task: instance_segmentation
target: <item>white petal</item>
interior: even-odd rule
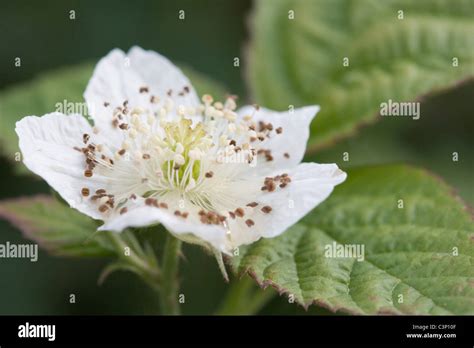
[[[85,99],[96,124],[101,131],[109,133],[115,143],[119,144],[122,140],[122,132],[118,131],[112,127],[112,113],[115,108],[122,105],[124,101],[128,101],[129,109],[139,108],[157,111],[164,105],[167,98],[171,98],[176,105],[181,105],[192,107],[199,105],[199,100],[188,78],[174,65],[168,59],[153,51],[146,51],[138,47],[133,47],[127,54],[116,48],[99,61],[84,94]],[[156,104],[150,102],[151,96],[159,97],[160,102]],[[182,96],[178,95],[185,86],[190,91]],[[141,87],[148,87],[149,93],[140,93]],[[172,89],[171,97],[166,94]],[[104,107],[104,103],[111,104]]]
[[[201,223],[197,217],[197,211],[195,208],[190,214],[186,220],[173,214],[174,209],[164,209],[147,206],[142,203],[137,203],[135,207],[128,206],[129,210],[126,214],[113,216],[103,224],[98,230],[119,232],[129,227],[141,227],[161,223],[167,230],[175,235],[179,238],[181,237],[186,238],[186,235],[191,234],[197,237],[201,240],[219,250],[229,253],[229,247],[225,229],[219,225],[210,225]]]
[[[232,232],[232,242],[236,245],[249,244],[263,237],[274,237],[280,235],[328,197],[336,186],[344,181],[347,175],[334,164],[302,163],[295,168],[286,172],[291,178],[291,182],[284,189],[278,188],[273,192],[262,193],[256,201],[260,204],[254,208],[245,208],[245,217],[238,219],[230,220],[230,228]],[[262,213],[261,208],[266,205],[270,206],[272,210],[269,214]],[[246,219],[252,219],[256,224],[249,228],[245,223]],[[274,175],[283,174],[281,170],[274,173]]]
[[[87,187],[92,192],[99,188],[105,178],[98,177],[86,178],[84,174],[85,166],[84,155],[72,147],[83,147],[83,133],[92,134],[91,127],[82,115],[71,115],[67,116],[59,113],[50,113],[42,117],[28,116],[16,123],[16,131],[19,137],[19,144],[23,157],[23,162],[30,170],[43,178],[51,187],[55,189],[70,206],[96,219],[102,218],[99,213],[81,194],[81,189]]]
[[[259,121],[272,124],[274,131],[271,132],[271,138],[260,142],[253,143],[259,148],[272,150],[271,151],[274,160],[267,162],[264,157],[259,156],[257,166],[258,168],[265,167],[265,171],[271,171],[280,168],[290,168],[300,163],[303,158],[309,136],[309,126],[312,120],[319,110],[319,106],[315,105],[294,109],[292,113],[291,111],[279,112],[270,110],[260,107],[258,111],[252,106],[246,106],[238,110],[239,117],[247,115],[253,115],[253,120],[258,124]],[[275,130],[280,127],[282,128],[282,134],[276,134]],[[289,158],[284,157],[286,152],[289,156]]]

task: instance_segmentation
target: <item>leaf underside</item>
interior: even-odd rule
[[[87,216],[65,205],[53,198],[45,195],[4,200],[0,202],[0,217],[8,221],[22,231],[25,237],[34,241],[50,253],[62,256],[82,256],[86,257],[109,256],[114,255],[112,248],[103,234],[95,232],[99,224]]]

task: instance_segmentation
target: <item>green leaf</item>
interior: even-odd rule
[[[400,0],[387,1],[371,0],[320,0],[316,1],[294,0],[261,1],[257,2],[252,22],[254,31],[249,51],[248,81],[256,102],[273,109],[286,109],[291,105],[299,106],[313,104],[321,104],[321,111],[312,125],[311,149],[319,148],[353,132],[356,126],[373,121],[379,113],[381,103],[390,99],[401,102],[413,100],[428,93],[451,87],[460,81],[474,76],[474,21],[474,2],[469,0],[453,2],[449,0],[420,0],[416,1]],[[349,66],[343,67],[344,57],[349,58]],[[458,59],[459,66],[453,67],[453,56]],[[290,11],[294,11],[294,19],[289,19]],[[399,19],[399,10],[403,11],[403,19]]]
[[[285,293],[293,295],[295,300],[306,307],[313,303],[332,309],[357,314],[393,313],[398,314],[474,314],[474,224],[471,216],[459,199],[452,195],[450,188],[438,179],[421,170],[401,165],[366,167],[350,170],[347,181],[336,188],[332,196],[303,220],[279,237],[272,239],[264,239],[240,251],[240,256],[233,260],[234,269],[241,273],[249,272],[261,286],[270,285]],[[342,245],[356,245],[364,247],[364,261],[358,261],[355,257],[337,258],[326,253],[333,242]],[[403,208],[399,208],[399,200],[403,200]]]
[[[71,103],[83,102],[83,94],[94,68],[93,64],[88,63],[71,67],[63,68],[42,74],[31,81],[13,86],[0,93],[0,143],[3,153],[13,160],[19,150],[17,136],[15,132],[15,123],[26,115],[42,115],[57,110],[57,103],[62,104],[64,100]],[[188,67],[183,67],[183,71],[188,77],[199,94],[209,93],[218,98],[223,98],[227,90],[220,84]],[[24,165],[18,165],[16,169],[26,172]]]
[[[22,231],[25,237],[34,241],[49,252],[56,255],[65,256],[84,256],[88,257],[103,256],[110,256],[114,255],[113,249],[105,236],[101,233],[96,233],[97,223],[92,219],[48,196],[42,195],[37,196],[5,200],[0,202],[0,217],[8,221]]]

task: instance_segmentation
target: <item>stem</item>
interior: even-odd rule
[[[256,313],[262,309],[275,295],[275,291],[272,289],[256,289],[254,282],[250,277],[245,277],[241,279],[234,279],[224,299],[216,313],[218,315],[251,315]]]
[[[178,277],[179,259],[181,248],[181,241],[176,238],[169,232],[166,240],[163,254],[162,263],[161,295],[160,297],[162,314],[169,315],[178,315],[180,311],[179,309],[178,296]]]

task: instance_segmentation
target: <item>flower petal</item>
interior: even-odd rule
[[[284,188],[277,187],[274,192],[262,192],[257,199],[258,205],[253,208],[245,207],[245,217],[238,219],[230,220],[229,226],[231,231],[232,243],[236,246],[244,244],[249,244],[263,237],[274,237],[281,234],[327,198],[335,186],[343,182],[346,178],[346,173],[340,170],[336,164],[302,163],[293,169],[286,171],[291,179],[290,183]],[[266,213],[261,210],[265,206],[271,207],[271,211]],[[246,222],[249,219],[255,224],[249,227]],[[284,172],[280,170],[273,175],[280,175]]]
[[[147,108],[156,112],[162,107],[167,98],[173,100],[174,104],[192,107],[199,105],[199,100],[196,93],[189,80],[181,71],[166,58],[155,52],[144,50],[138,47],[133,47],[127,54],[116,48],[99,61],[84,94],[85,98],[95,123],[102,132],[110,133],[116,143],[122,142],[122,134],[114,130],[112,126],[112,115],[115,108],[123,105],[124,101],[128,102],[130,110],[134,108]],[[152,102],[152,96],[156,101]]]
[[[160,223],[170,232],[178,237],[188,241],[187,235],[191,234],[203,241],[203,244],[209,244],[221,251],[229,253],[229,242],[226,236],[226,230],[220,225],[210,225],[201,223],[197,217],[197,210],[193,208],[186,220],[173,214],[174,209],[161,209],[144,205],[142,200],[133,206],[128,205],[128,212],[124,214],[111,217],[98,229],[102,231],[110,231],[119,232],[129,227],[142,227]],[[186,205],[191,207],[191,204]]]
[[[272,124],[273,128],[270,138],[258,143],[257,149],[271,150],[272,160],[267,162],[263,156],[259,156],[257,166],[261,169],[263,166],[267,172],[280,168],[290,168],[299,164],[303,158],[309,136],[309,126],[312,120],[319,110],[319,106],[316,105],[299,108],[291,111],[279,112],[259,107],[257,111],[254,106],[246,106],[238,110],[238,116],[253,115],[253,119],[257,124],[261,121]],[[278,129],[282,129],[280,135],[275,131]]]
[[[101,219],[99,212],[81,195],[81,189],[85,187],[89,188],[91,192],[99,187],[105,178],[95,176],[90,178],[84,177],[84,153],[74,150],[74,147],[80,148],[84,146],[83,140],[83,134],[92,134],[91,125],[80,115],[64,115],[60,113],[50,113],[42,117],[28,116],[16,123],[16,131],[19,137],[19,144],[23,157],[23,162],[30,170],[43,178],[51,187],[55,189],[70,206],[95,219]]]

